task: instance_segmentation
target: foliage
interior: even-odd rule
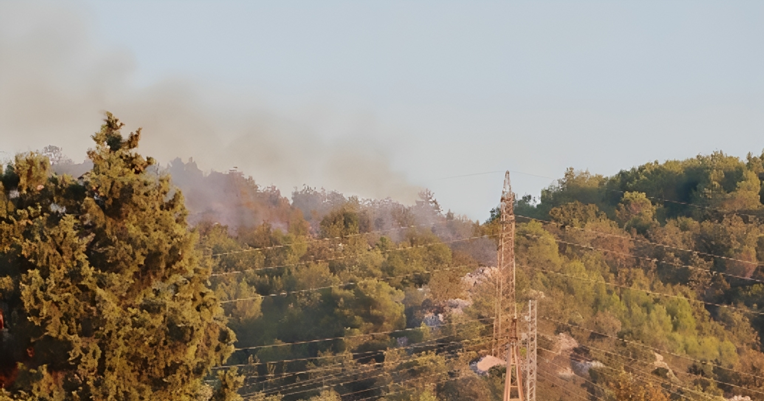
[[[651,384],[647,384],[637,381],[624,372],[611,384],[611,388],[617,401],[669,401],[669,397],[662,389]]]
[[[136,153],[140,130],[124,138],[120,133],[121,123],[109,113],[103,126],[93,137],[96,147],[88,152],[94,168],[78,182],[67,176],[49,175],[47,158],[34,154],[20,155],[3,177],[4,188],[0,195],[4,207],[0,220],[0,275],[3,279],[2,314],[10,317],[0,347],[13,356],[2,361],[5,377],[6,396],[21,399],[194,399],[202,386],[202,378],[212,367],[224,361],[233,350],[234,334],[226,326],[218,301],[205,283],[211,272],[208,263],[195,251],[196,235],[186,228],[182,193],[172,190],[167,176],[156,178],[145,171],[155,162]]]
[[[79,180],[52,174],[44,157],[36,154],[21,155],[2,176],[0,304],[13,336],[3,340],[1,359],[23,362],[13,385],[0,398],[67,397],[73,390],[81,399],[163,397],[172,391],[173,399],[237,400],[236,390],[259,400],[331,400],[375,397],[388,400],[501,399],[504,368],[492,369],[487,376],[474,375],[468,364],[489,352],[495,300],[496,235],[500,229],[496,208],[483,225],[442,210],[433,193],[424,190],[413,206],[388,200],[367,200],[307,186],[292,193],[291,200],[237,172],[203,174],[193,162],[173,161],[168,170],[187,198],[171,186],[168,176],[134,152],[139,134],[122,139],[116,119],[109,117],[90,155],[94,167]],[[522,314],[531,298],[539,301],[540,383],[549,399],[569,399],[571,394],[613,400],[714,399],[762,389],[763,205],[763,156],[748,156],[745,161],[719,153],[686,160],[650,163],[607,177],[570,169],[538,198],[518,197],[515,248],[517,308]],[[541,356],[569,339],[577,345],[559,353],[553,361],[569,363],[598,362],[561,385],[546,381],[552,367]],[[215,364],[238,365],[239,371],[221,371],[200,381]],[[190,208],[194,229],[188,230],[184,204]]]
[[[630,365],[637,375],[599,375],[592,379],[618,399],[667,399],[667,390],[660,386],[643,386],[641,373],[655,363],[654,354],[631,344],[636,343],[746,373],[734,376],[724,369],[705,370],[706,380],[700,383],[685,359],[673,360],[662,377],[676,389],[689,388],[707,395],[736,394],[732,386],[714,386],[715,380],[757,389],[763,381],[746,379],[763,372],[754,355],[762,355],[761,319],[748,312],[761,309],[762,284],[735,278],[730,275],[762,280],[762,224],[746,216],[745,211],[762,209],[761,204],[746,203],[746,209],[727,214],[657,201],[660,193],[642,191],[648,182],[635,176],[640,172],[673,171],[672,183],[698,179],[687,200],[698,205],[725,209],[750,196],[734,194],[753,190],[750,174],[744,171],[721,180],[714,171],[757,170],[755,162],[733,164],[733,159],[717,154],[688,161],[641,167],[609,178],[570,170],[536,202],[524,196],[516,204],[518,215],[540,219],[516,224],[516,287],[520,311],[528,298],[540,300],[540,330],[566,332],[582,344],[588,356],[620,370]],[[453,338],[474,338],[491,333],[487,326],[465,326],[453,332],[447,327],[398,335],[359,337],[362,333],[416,328],[437,314],[445,314],[445,322],[457,322],[448,307],[456,298],[469,299],[467,318],[493,317],[495,300],[492,280],[483,280],[467,286],[462,277],[494,261],[480,256],[480,242],[450,243],[474,234],[493,235],[498,232],[497,208],[483,225],[470,225],[443,214],[432,193],[425,193],[413,207],[396,207],[305,189],[292,195],[313,228],[307,239],[269,234],[273,240],[257,242],[262,246],[285,246],[249,256],[223,256],[217,265],[221,272],[237,266],[268,267],[270,260],[294,265],[213,281],[222,298],[233,295],[232,283],[245,283],[257,294],[328,287],[315,292],[271,298],[238,311],[234,303],[230,308],[231,323],[244,346],[346,336],[345,340],[253,353],[237,353],[232,361],[285,359],[387,350],[386,364],[394,348],[448,333]],[[424,373],[416,370],[402,376],[393,362],[376,381],[363,379],[364,373],[352,374],[358,381],[333,387],[340,395],[375,388],[378,395],[393,391],[385,399],[494,399],[501,394],[502,380],[492,377],[449,380],[435,388],[419,387]],[[241,229],[237,237],[209,236],[219,250],[240,248],[247,237]],[[462,365],[442,351],[444,369],[458,369]],[[431,228],[387,229],[401,223],[408,225],[418,222]],[[697,301],[735,306],[740,310],[706,307]],[[233,324],[247,315],[259,317],[244,326]],[[458,348],[463,357],[479,355],[466,346]],[[361,362],[355,370],[380,359]],[[284,366],[285,371],[300,369],[297,365]],[[671,294],[675,297],[657,297],[651,293]],[[402,388],[391,385],[398,382],[410,383]],[[710,254],[721,255],[731,259],[714,258]],[[669,184],[658,187],[668,192]]]

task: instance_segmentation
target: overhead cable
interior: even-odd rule
[[[259,271],[289,267],[302,265],[312,263],[316,263],[339,260],[355,257],[360,255],[344,255],[338,257],[319,259],[310,260],[275,266],[271,266],[234,271],[215,273],[209,275],[212,277],[223,276],[242,273]],[[434,242],[426,244],[406,246],[407,247],[394,248],[386,250],[382,253],[388,253],[413,249],[425,248],[439,245],[443,245],[474,240],[478,239],[495,237],[497,235],[482,235],[480,236],[474,236],[455,240]]]
[[[236,348],[235,351],[246,350],[251,350],[264,348],[288,346],[321,342],[327,341],[340,340],[363,337],[388,334],[408,332],[408,331],[421,330],[421,326],[414,328],[407,328],[395,330],[369,333],[347,336],[341,336],[318,339],[282,343],[247,347]],[[479,318],[475,319],[467,319],[452,323],[447,323],[440,325],[430,326],[427,328],[435,328],[460,325],[480,321],[494,320],[492,318]]]
[[[385,281],[430,274],[437,272],[451,271],[468,267],[473,267],[473,265],[461,265],[438,269],[434,269],[421,272],[417,272],[394,276],[376,278],[376,277],[343,283],[320,287],[314,287],[302,290],[286,291],[275,293],[265,294],[242,298],[237,298],[228,300],[220,301],[221,304],[224,304],[241,301],[246,301],[271,297],[284,296],[323,290],[333,288],[338,288],[357,285],[366,282]]]
[[[729,305],[713,303],[699,300],[697,300],[682,296],[663,293],[621,285],[604,281],[594,280],[580,277],[545,269],[537,269],[540,271],[574,279],[619,288],[635,291],[642,292],[653,295],[685,300],[689,302],[693,302],[718,307],[723,307],[728,309],[741,311],[742,313],[746,313],[759,315],[763,315],[763,312],[749,310]]]
[[[383,367],[388,361],[369,364],[364,364],[359,366],[360,370],[353,371],[340,374],[334,376],[317,378],[316,380],[335,379],[341,379],[371,372],[375,370],[375,366]],[[351,381],[341,383],[346,384],[358,381],[367,380],[380,377],[388,374],[401,372],[424,367],[421,365],[407,369],[387,371],[373,376],[369,376]],[[308,385],[316,384],[316,382],[310,383],[304,385],[304,382],[300,382],[291,387],[287,388],[281,387],[265,390],[265,394],[273,394],[280,393],[280,390],[291,390]],[[483,340],[467,347],[472,347],[489,342],[487,336],[482,337],[456,342],[452,345],[446,345],[445,348],[454,347],[466,342],[474,342],[478,340]],[[404,359],[396,362],[400,364],[408,363],[425,358],[433,350],[420,352],[418,356]],[[452,355],[464,351],[464,349],[458,349],[447,352],[439,353],[435,355]],[[300,392],[312,391],[316,389],[307,389]],[[294,394],[299,392],[292,392],[289,394]],[[332,386],[340,385],[339,383]]]
[[[214,368],[244,367],[266,365],[276,363],[284,363],[304,361],[315,360],[328,359],[341,357],[345,354],[340,354],[338,355],[332,355],[311,357],[288,359],[276,360],[263,362],[226,365],[221,365]],[[384,350],[378,350],[374,351],[367,351],[355,353],[349,353],[350,355],[355,356],[367,355],[377,353],[384,352]],[[356,336],[343,337],[339,339],[346,339],[354,337],[374,335],[379,333],[375,333],[373,334],[368,334]],[[276,344],[273,346],[289,344],[296,344],[294,343],[284,343],[280,344]],[[239,348],[235,350],[243,350],[250,349],[252,348]],[[418,345],[414,345],[406,348],[414,347],[418,347]],[[311,340],[314,342],[320,342],[317,340]],[[446,338],[450,336],[445,336],[441,338]],[[267,346],[259,346],[262,347],[269,347]]]
[[[559,227],[593,233],[597,235],[625,239],[634,242],[644,243],[649,245],[691,253],[731,261],[759,266],[764,265],[760,262],[754,262],[725,256],[677,247],[671,245],[649,241],[629,236],[621,235],[583,228],[564,225],[550,220],[545,220],[519,214],[516,213],[516,216],[526,219],[540,222],[553,224]]]
[[[645,257],[632,254],[595,247],[558,239],[553,237],[554,241],[559,243],[581,248],[597,251],[606,252],[618,255],[647,261],[655,263],[660,263],[697,270],[699,270],[710,273],[718,274],[743,280],[752,281],[759,283],[763,283],[763,281],[748,277],[740,276],[723,272],[716,272],[693,266],[666,261],[661,261],[655,258]],[[544,237],[537,235],[525,233],[520,234],[532,238],[540,239]]]
[[[428,224],[403,226],[387,229],[370,231],[361,233],[349,234],[343,236],[327,237],[309,240],[304,242],[295,242],[284,244],[260,247],[249,248],[240,250],[214,253],[209,256],[216,257],[242,253],[259,252],[283,248],[298,245],[310,244],[324,242],[328,242],[334,240],[340,240],[357,237],[374,235],[394,231],[419,228],[431,228],[440,225],[444,225],[448,223],[447,221]]]
[[[756,375],[724,367],[724,366],[708,361],[698,359],[650,346],[640,342],[632,340],[628,340],[615,336],[597,332],[579,325],[568,323],[553,319],[541,315],[540,318],[551,322],[577,328],[600,336],[615,339],[624,343],[633,344],[660,353],[667,354],[693,362],[697,362],[706,365],[710,365],[714,367],[735,373],[748,376],[762,380],[762,375]]]

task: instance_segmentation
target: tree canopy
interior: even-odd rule
[[[6,327],[0,345],[6,357],[1,359],[4,389],[0,395],[4,399],[94,400],[121,399],[196,399],[204,384],[201,379],[231,354],[235,337],[212,290],[205,285],[212,268],[195,248],[198,235],[187,229],[184,200],[180,192],[172,190],[169,177],[150,175],[146,169],[155,162],[136,153],[141,130],[122,137],[120,121],[108,113],[104,125],[93,137],[96,146],[87,153],[94,167],[80,178],[50,174],[48,158],[34,153],[19,155],[2,176],[0,224],[0,305]]]
[[[490,352],[494,312],[498,208],[482,224],[443,210],[431,191],[423,191],[415,205],[403,205],[390,199],[370,200],[309,187],[294,190],[290,198],[237,172],[204,174],[193,161],[175,160],[166,168],[136,153],[141,131],[122,137],[118,119],[109,114],[88,155],[93,165],[79,178],[57,173],[62,167],[36,152],[19,155],[3,174],[0,201],[0,399],[98,400],[102,399],[259,400],[501,400],[504,367],[478,373],[475,363]],[[516,197],[516,293],[519,312],[534,298],[539,304],[539,398],[553,400],[584,399],[624,400],[717,399],[739,395],[763,399],[763,155],[742,160],[719,152],[686,160],[648,163],[607,177],[571,169],[538,197]],[[65,159],[50,147],[46,153]]]

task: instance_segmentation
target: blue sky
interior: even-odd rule
[[[286,192],[303,184],[333,188],[363,196],[410,198],[417,187],[429,187],[445,207],[483,221],[499,199],[502,173],[443,179],[447,177],[508,169],[549,177],[560,177],[567,166],[609,175],[644,162],[692,157],[718,150],[738,156],[763,150],[763,2],[751,1],[695,1],[510,1],[496,2],[416,1],[131,2],[38,3],[32,6],[4,3],[7,28],[0,28],[0,56],[14,60],[0,79],[0,91],[40,85],[39,90],[0,101],[15,108],[0,117],[0,130],[14,133],[0,148],[9,151],[33,149],[57,141],[69,153],[84,154],[88,134],[97,128],[100,112],[109,108],[131,125],[144,125],[146,152],[166,159],[192,156],[207,168],[225,169],[236,164],[262,184],[276,184]],[[513,173],[515,192],[537,194],[551,179]],[[44,124],[29,109],[41,107],[59,120]],[[10,82],[16,74],[31,83],[26,86]]]

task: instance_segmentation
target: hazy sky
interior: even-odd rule
[[[718,150],[737,156],[763,151],[763,1],[463,1],[320,1],[224,2],[117,1],[77,3],[0,3],[0,149],[10,152],[36,149],[50,143],[62,146],[74,159],[82,159],[103,110],[112,110],[132,127],[144,126],[144,151],[165,161],[174,156],[194,157],[206,168],[226,169],[236,164],[262,184],[277,184],[285,193],[300,185],[324,186],[364,196],[410,199],[419,187],[430,187],[444,207],[483,221],[499,199],[502,173],[456,178],[449,177],[506,169],[559,178],[567,166],[608,175],[648,161],[685,158]],[[536,195],[552,180],[513,173],[514,191]]]

